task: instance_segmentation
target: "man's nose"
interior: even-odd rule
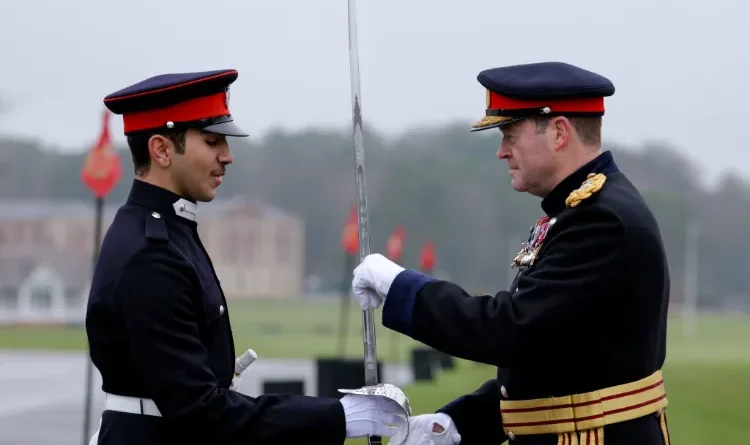
[[[228,164],[227,165],[232,163],[234,159],[232,150],[227,146],[227,148],[226,149],[221,151],[219,155],[219,161],[224,164]]]
[[[501,145],[498,150],[496,154],[497,158],[500,159],[506,159],[509,157],[510,151],[506,149]]]

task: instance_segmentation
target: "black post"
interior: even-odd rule
[[[337,357],[345,357],[346,343],[348,331],[348,322],[350,317],[349,308],[351,297],[350,292],[351,290],[352,272],[354,265],[354,256],[347,253],[345,254],[344,269],[344,273],[342,283],[340,307],[340,311],[337,353]]]
[[[389,348],[389,358],[397,363],[399,360],[399,355],[398,346],[400,334],[397,332],[389,330],[388,334],[390,343]],[[393,261],[400,265],[400,263],[394,260]]]
[[[82,444],[87,445],[90,439],[90,425],[92,405],[92,396],[93,364],[88,354],[86,355],[86,389],[84,415]],[[102,224],[103,214],[103,198],[96,198],[95,203],[94,238],[92,262],[92,275],[98,259],[101,241]]]
[[[400,334],[396,332],[392,331],[388,333],[390,341],[389,354],[391,360],[398,362],[399,357],[398,348],[398,338]]]
[[[398,342],[400,334],[397,332],[391,330],[387,333],[389,337],[389,356],[391,360],[397,363],[399,362]]]

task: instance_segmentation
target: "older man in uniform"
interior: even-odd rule
[[[667,402],[661,371],[664,360],[670,276],[657,222],[638,191],[617,166],[610,152],[602,152],[600,130],[605,98],[614,94],[615,88],[605,77],[565,63],[537,63],[484,70],[477,77],[487,93],[486,115],[472,130],[499,128],[504,135],[497,156],[508,163],[512,188],[540,197],[543,213],[511,266],[520,269],[510,289],[491,296],[471,296],[458,285],[399,267],[377,253],[367,257],[354,273],[353,286],[363,308],[383,306],[383,325],[456,357],[497,366],[497,376],[472,393],[452,401],[436,413],[413,417],[409,444],[416,444],[420,434],[429,433],[433,444],[498,444],[507,440],[523,445],[583,445],[668,444],[665,409]]]
[[[98,434],[92,441],[101,445],[214,444],[263,444],[306,443],[342,445],[347,437],[391,436],[400,420],[405,427],[404,411],[397,403],[384,397],[348,394],[340,399],[289,395],[264,395],[250,398],[231,389],[235,366],[235,351],[227,303],[209,257],[197,232],[198,203],[212,200],[233,157],[226,136],[247,136],[234,122],[229,110],[229,86],[239,75],[234,69],[205,72],[163,75],[151,78],[107,96],[103,102],[113,113],[122,114],[136,174],[127,202],[120,208],[104,238],[90,293],[86,323],[91,359],[101,373],[106,400]]]

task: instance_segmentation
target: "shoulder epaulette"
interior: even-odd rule
[[[606,176],[604,174],[600,173],[595,174],[591,172],[579,188],[570,193],[565,202],[568,208],[573,208],[580,204],[584,200],[590,198],[595,193],[601,190],[602,187],[606,180]]]
[[[153,241],[160,241],[165,242],[169,240],[168,230],[165,222],[161,215],[157,212],[153,212],[146,216],[145,227],[145,235],[148,240]]]

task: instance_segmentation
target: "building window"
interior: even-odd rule
[[[237,233],[236,229],[234,230],[228,230],[223,233],[222,238],[222,251],[221,256],[226,262],[234,263],[238,261],[239,249],[237,237]]]
[[[243,251],[243,258],[244,262],[250,264],[255,262],[257,258],[258,249],[260,249],[260,244],[258,240],[257,234],[255,230],[249,227],[242,235],[242,239],[240,241]]]
[[[14,232],[12,236],[16,244],[23,244],[26,240],[26,234],[25,225],[22,221],[22,223],[16,223],[13,227]]]
[[[45,312],[51,310],[53,304],[52,299],[52,295],[53,291],[50,286],[42,285],[38,285],[33,288],[31,292],[30,306],[32,311],[36,311]]]
[[[289,263],[291,260],[291,247],[290,231],[286,227],[282,226],[277,226],[275,230],[276,240],[275,246],[276,250],[276,256],[277,262],[282,263]]]
[[[93,235],[89,236],[89,232],[86,228],[76,227],[69,227],[67,231],[65,243],[66,247],[72,250],[78,251],[80,252],[89,249],[92,245]]]
[[[17,310],[18,306],[18,294],[16,289],[12,287],[7,287],[0,289],[0,310],[4,310],[11,311]]]

